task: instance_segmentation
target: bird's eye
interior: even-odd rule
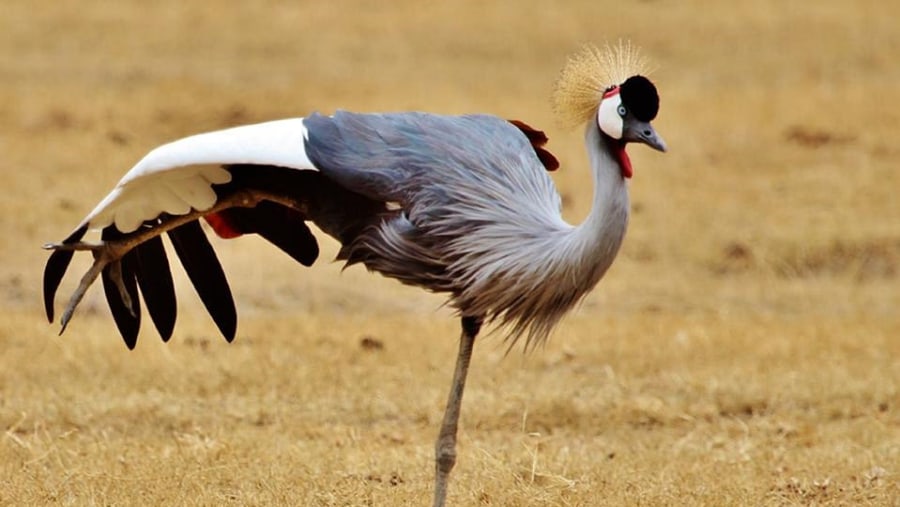
[[[622,117],[625,117],[627,113],[627,111],[624,105],[619,105],[617,109],[618,114]]]

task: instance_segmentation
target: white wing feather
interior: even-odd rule
[[[119,231],[126,233],[136,230],[143,222],[157,217],[161,214],[182,215],[193,209],[200,211],[208,209],[215,204],[216,194],[210,185],[228,183],[232,175],[218,165],[233,164],[249,164],[272,165],[293,169],[317,170],[306,154],[305,145],[309,133],[301,117],[238,127],[191,136],[160,146],[150,152],[132,168],[82,222],[92,229],[100,229],[114,224]]]

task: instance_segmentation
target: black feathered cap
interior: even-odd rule
[[[635,118],[641,121],[648,122],[654,119],[658,113],[659,105],[659,96],[656,88],[650,80],[638,74],[627,79],[620,87],[620,94],[622,102]]]

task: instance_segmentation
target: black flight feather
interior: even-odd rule
[[[268,201],[263,201],[253,208],[232,208],[220,213],[226,217],[229,223],[243,234],[256,233],[277,247],[304,266],[311,266],[318,257],[319,251],[317,241],[305,222],[305,216],[300,213],[282,205]]]
[[[142,294],[149,314],[163,341],[168,341],[172,334],[177,316],[175,291],[169,264],[161,237],[155,236],[134,249],[134,265],[136,278]]]
[[[169,231],[168,233],[176,252],[199,296],[225,339],[230,342],[234,339],[237,322],[235,306],[231,292],[222,267],[198,221],[192,221]]]
[[[69,265],[74,254],[74,251],[55,250],[51,254],[45,266],[43,277],[43,291],[45,311],[49,322],[52,323],[54,319],[54,301],[56,292]],[[87,230],[87,226],[85,225],[76,230],[62,242],[65,243],[72,243],[81,240]]]
[[[135,261],[133,252],[129,252],[119,260],[104,267],[101,274],[104,290],[109,307],[119,331],[128,349],[134,349],[140,327],[141,314],[139,296],[135,276],[134,265]],[[130,300],[130,307],[124,301],[118,285],[114,282],[113,275],[114,270],[120,268],[122,281]],[[104,229],[103,240],[109,239],[106,233],[108,229]]]

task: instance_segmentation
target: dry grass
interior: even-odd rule
[[[625,249],[608,277],[542,352],[504,357],[502,344],[485,338],[477,348],[462,417],[460,459],[450,488],[455,505],[898,505],[900,494],[900,172],[900,34],[897,2],[626,2],[351,2],[53,2],[5,1],[0,19],[0,149],[7,190],[0,204],[3,243],[0,270],[0,503],[7,505],[422,505],[430,501],[432,446],[450,377],[457,327],[440,300],[354,269],[341,275],[333,263],[305,271],[253,239],[217,243],[240,305],[239,337],[230,347],[220,340],[182,276],[179,326],[170,345],[159,344],[148,326],[134,353],[122,347],[98,290],[93,290],[64,339],[46,325],[38,305],[43,242],[60,239],[144,151],[172,137],[223,126],[339,108],[373,110],[489,111],[544,127],[564,167],[556,176],[573,221],[582,218],[590,201],[579,134],[555,129],[547,99],[560,65],[581,42],[632,38],[654,59],[663,100],[657,126],[673,150],[664,156],[633,148],[635,211]]]

